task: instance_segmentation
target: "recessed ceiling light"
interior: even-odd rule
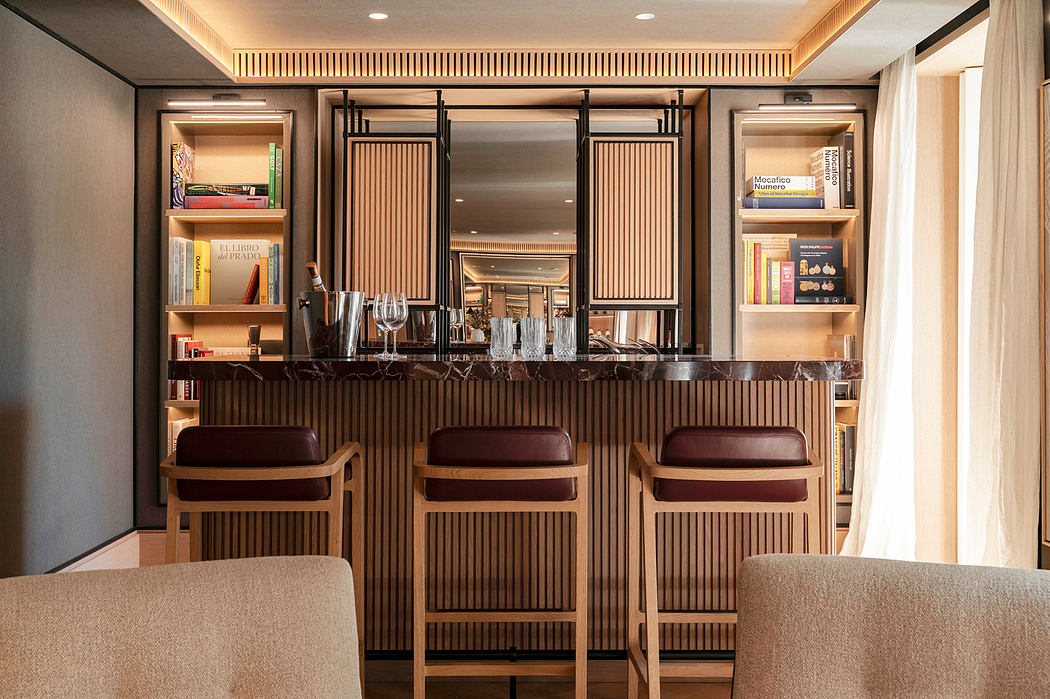
[[[565,199],[564,202],[567,203],[573,203],[573,199]]]
[[[472,230],[471,229],[470,234],[476,234],[479,233],[475,230]]]
[[[558,235],[561,233],[557,232],[553,232],[552,235]]]
[[[368,15],[369,18],[375,20],[384,20],[388,18],[388,14],[383,12],[373,12]]]
[[[457,198],[453,201],[460,203],[464,202],[464,199],[460,198]]]
[[[655,14],[650,12],[645,12],[634,15],[636,20],[651,20],[655,18]]]
[[[490,268],[494,268],[494,265],[490,265]]]

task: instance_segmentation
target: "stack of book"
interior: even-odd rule
[[[838,422],[835,425],[834,442],[835,490],[836,494],[852,494],[853,490],[855,467],[856,431],[856,425]]]
[[[195,417],[190,418],[174,419],[169,419],[167,423],[167,452],[169,455],[174,453],[177,443],[178,437],[182,430],[187,427],[199,425],[199,418]]]
[[[745,186],[744,208],[753,209],[817,209],[824,208],[824,199],[818,195],[816,177],[810,176],[755,175],[746,181]]]
[[[823,198],[828,208],[855,208],[856,204],[854,185],[854,132],[845,131],[831,138],[828,146],[820,148],[813,152],[810,158],[811,172],[816,181],[816,194]]]
[[[795,263],[790,260],[790,241],[795,238],[795,234],[743,234],[743,260],[744,304],[793,304],[795,300]]]
[[[169,241],[168,290],[168,303],[172,305],[188,305],[194,303],[194,240],[178,237],[171,237]]]
[[[193,181],[194,175],[195,156],[192,147],[183,142],[173,142],[172,147],[172,208],[201,209],[283,209],[283,149],[274,142],[268,143],[268,182],[264,184],[220,183],[198,183]]]
[[[169,357],[173,360],[178,360],[209,356],[213,354],[212,350],[204,348],[203,341],[193,339],[192,335],[184,333],[172,333],[169,337]],[[169,380],[169,391],[168,400],[199,400],[199,382],[187,380]]]

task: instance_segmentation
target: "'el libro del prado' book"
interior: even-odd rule
[[[216,305],[225,304],[241,304],[255,268],[259,263],[259,258],[268,256],[269,240],[231,239],[212,239],[211,244],[211,303]]]

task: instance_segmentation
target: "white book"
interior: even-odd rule
[[[791,192],[802,191],[811,191],[815,189],[815,176],[754,175],[746,180],[745,188],[748,195],[756,191],[768,192],[787,191]]]
[[[183,276],[184,282],[182,305],[192,305],[193,301],[193,241],[188,239],[183,241],[183,256],[184,272]]]
[[[268,240],[222,239],[213,239],[211,243],[211,304],[241,304],[250,280],[254,266],[259,263],[259,258],[267,255]],[[266,282],[261,279],[260,283]]]
[[[825,147],[817,150],[811,156],[811,170],[816,179],[816,186],[817,196],[825,198],[825,208],[841,208],[839,152],[838,147]]]
[[[283,280],[283,267],[284,263],[283,250],[283,244],[277,244],[278,258],[277,271],[278,269],[277,283],[279,302],[281,304],[286,304]]]

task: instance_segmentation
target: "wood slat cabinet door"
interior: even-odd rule
[[[677,139],[655,137],[651,139],[591,139],[591,187],[589,244],[591,256],[588,285],[591,303],[673,305],[678,303],[680,266],[680,194],[679,149]]]
[[[373,139],[350,139],[347,185],[347,250],[348,288],[364,292],[368,298],[385,291],[404,291],[410,303],[431,304],[436,300],[435,278],[437,245],[435,147],[434,139]]]

